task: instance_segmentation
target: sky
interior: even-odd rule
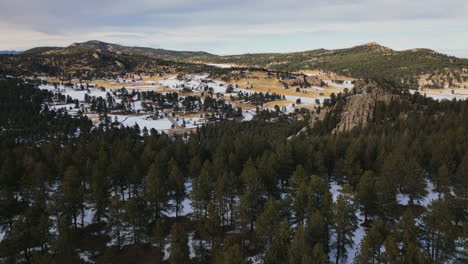
[[[369,42],[375,42],[393,49],[400,50],[416,48],[429,48],[449,55],[468,58],[468,0],[269,0],[114,0],[0,0],[0,50],[24,50],[39,46],[67,46],[72,43],[96,40],[125,45],[182,50],[205,51],[220,55],[267,52],[286,52],[308,50],[320,48],[330,49],[351,47]]]

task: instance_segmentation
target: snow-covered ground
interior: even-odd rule
[[[419,205],[426,207],[433,201],[439,199],[439,193],[435,191],[435,188],[432,182],[428,181],[426,181],[426,186],[427,196],[422,199],[423,200],[418,201],[414,201],[414,204]],[[399,204],[404,205],[408,205],[409,199],[410,201],[409,196],[401,193],[400,192],[397,196],[397,200]]]
[[[181,78],[174,76],[158,81],[137,81],[130,79],[118,79],[114,84],[120,84],[124,87],[126,83],[132,83],[132,85],[125,88],[129,91],[133,90],[144,91],[155,91],[163,93],[170,90],[181,90],[185,88],[193,90],[195,92],[205,92],[209,91],[222,96],[226,96],[235,95],[240,92],[251,94],[256,91],[234,87],[232,93],[228,94],[226,92],[228,85],[224,82],[208,78],[208,75],[186,75]],[[182,126],[184,120],[186,129],[195,128],[208,121],[202,117],[185,117],[182,115],[176,115],[171,121],[167,116],[173,113],[168,112],[156,119],[150,118],[152,113],[143,113],[142,101],[138,101],[133,97],[134,101],[130,103],[133,114],[108,113],[112,121],[116,120],[125,126],[133,126],[137,123],[141,130],[145,127],[149,130],[154,129],[160,132],[164,132]],[[109,89],[101,89],[94,86],[87,87],[83,84],[83,89],[77,85],[70,86],[48,84],[44,85],[40,85],[39,88],[62,94],[70,97],[79,101],[77,109],[74,103],[65,104],[58,102],[49,105],[50,109],[55,110],[63,109],[73,116],[84,109],[84,113],[93,120],[97,118],[97,114],[88,114],[89,106],[85,101],[86,96],[106,99],[109,95],[113,97],[116,103],[121,103],[121,99],[114,96],[115,90]],[[305,105],[313,105],[318,101],[321,103],[329,97],[311,97],[298,95],[294,96],[288,95],[284,98],[291,102],[282,106],[283,111],[291,113]],[[256,113],[254,109],[248,110],[244,109],[243,114],[244,120],[252,120]],[[237,102],[231,102],[235,107],[239,107],[241,103]],[[310,89],[320,90],[324,90],[320,87],[313,87]],[[273,106],[268,107],[264,105],[264,108],[273,109]],[[184,94],[179,94],[180,99],[184,97]],[[301,101],[301,104],[296,104],[297,99]],[[175,121],[179,125],[173,125]]]
[[[425,88],[427,89],[415,91],[417,90],[410,90],[410,93],[415,94],[413,93],[418,92],[421,94],[439,101],[444,100],[453,100],[451,99],[463,100],[468,99],[468,89],[432,89]]]
[[[149,119],[150,115],[117,115],[109,114],[109,115],[112,119],[113,122],[117,117],[117,121],[121,123],[122,125],[127,126],[133,126],[137,123],[141,130],[145,127],[149,130],[154,129],[160,132],[163,131],[171,129],[172,123],[168,118],[164,118],[155,120]]]
[[[237,67],[237,65],[233,64],[205,64],[207,65],[216,67],[221,68],[228,68]]]
[[[55,86],[50,84],[45,84],[47,85],[42,85],[38,87],[41,89],[47,90],[58,93],[59,92],[66,96],[68,95],[69,96],[74,99],[78,99],[81,103],[81,101],[85,101],[85,94],[92,96],[106,98],[107,91],[103,91],[99,89],[93,88],[89,88],[89,94],[86,88],[82,90],[79,88],[68,87],[61,85],[59,85],[56,89]]]
[[[80,110],[82,106],[89,109],[89,105],[85,101],[85,95],[98,98],[99,97],[106,98],[108,93],[112,93],[112,90],[102,91],[101,89],[91,88],[82,90],[78,88],[71,87],[60,85],[56,87],[50,84],[38,86],[41,89],[48,90],[56,93],[60,93],[66,96],[70,96],[73,100],[78,99],[80,108],[75,108],[75,103],[65,104],[56,102],[48,105],[51,110],[58,110],[62,109],[66,110],[69,114],[74,115]],[[116,120],[125,126],[133,126],[137,123],[141,130],[145,127],[149,130],[154,129],[160,132],[166,131],[173,128],[172,123],[165,115],[163,118],[156,119],[150,118],[151,114],[128,114],[122,115],[112,114],[108,114],[112,121]],[[206,122],[205,118],[195,117],[190,118],[185,118],[187,128],[195,128]],[[131,103],[133,111],[137,112],[143,109],[141,101],[135,101]],[[178,122],[175,117],[174,121],[181,125],[184,118],[180,117]],[[96,114],[87,114],[91,119],[95,118]],[[114,97],[116,103],[120,103],[121,99]],[[151,91],[155,89],[147,89]]]
[[[358,218],[358,227],[354,233],[353,239],[354,243],[354,248],[348,248],[347,253],[348,257],[347,260],[342,262],[342,264],[349,264],[353,263],[355,257],[359,252],[360,244],[365,236],[366,232],[365,228],[361,225],[364,223],[364,215],[359,209],[355,212]],[[428,180],[426,188],[427,194],[425,198],[420,201],[414,203],[426,207],[433,201],[439,199],[439,193],[435,191],[433,183]],[[343,188],[335,182],[330,182],[330,191],[335,202],[340,194],[343,194],[342,191]],[[397,195],[397,200],[399,204],[403,205],[407,205],[409,200],[408,195],[400,194]],[[334,259],[335,256],[333,250],[329,255],[330,259]]]

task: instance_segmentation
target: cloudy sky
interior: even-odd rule
[[[23,50],[38,46],[66,46],[74,42],[81,42],[94,39],[118,44],[180,50],[202,50],[218,54],[230,54],[264,52],[284,52],[306,50],[320,48],[343,48],[374,41],[394,49],[429,48],[455,56],[468,58],[468,1],[463,0],[268,0],[95,0],[0,0],[0,50]]]

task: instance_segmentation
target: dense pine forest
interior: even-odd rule
[[[329,112],[324,119],[308,126],[313,113],[305,113],[302,121],[283,115],[258,115],[251,121],[223,121],[205,125],[188,135],[169,135],[137,126],[124,127],[110,121],[95,125],[85,116],[74,116],[50,110],[47,106],[55,94],[37,88],[37,82],[17,79],[3,79],[0,85],[0,263],[204,263],[229,264],[252,263],[280,264],[319,263],[349,263],[346,259],[354,259],[354,263],[466,263],[468,243],[467,205],[468,175],[468,101],[436,101],[418,94],[402,93],[402,100],[395,100],[388,104],[377,104],[368,126],[358,127],[348,132],[332,133],[336,125],[338,113]],[[260,103],[278,99],[275,94],[238,98]],[[356,244],[355,234],[360,228],[365,231],[363,240]],[[347,95],[340,95],[326,104],[339,105]],[[429,191],[437,193],[438,198],[423,204]]]

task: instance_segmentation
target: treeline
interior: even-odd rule
[[[270,102],[280,100],[285,100],[285,96],[284,96],[274,93],[271,94],[267,92],[267,93],[258,92],[251,93],[239,91],[236,96],[231,95],[230,98],[234,101],[238,100],[240,101],[249,102],[256,105],[262,105],[267,102]]]
[[[317,69],[330,71],[342,75],[358,78],[387,79],[397,83],[405,82],[408,85],[417,86],[416,77],[424,73],[437,73],[448,69],[452,69],[454,73],[468,66],[468,59],[451,57],[425,49],[401,51],[395,51],[378,46],[357,46],[357,47],[346,49],[341,49],[330,51],[322,49],[293,53],[255,54],[251,54],[236,56],[226,56],[208,57],[202,58],[206,61],[217,63],[231,63],[241,65],[262,67],[278,71],[289,72],[312,69]]]
[[[463,261],[467,233],[466,196],[468,173],[467,133],[468,129],[468,101],[437,102],[419,95],[408,96],[408,100],[378,106],[372,125],[341,134],[331,134],[329,125],[331,115],[304,134],[290,137],[307,125],[307,121],[292,121],[281,117],[277,121],[221,122],[201,127],[194,134],[170,137],[153,130],[142,134],[139,127],[120,128],[111,126],[81,127],[67,136],[57,137],[53,135],[39,142],[33,133],[17,135],[13,126],[5,127],[9,122],[9,115],[4,115],[0,140],[0,226],[5,235],[0,244],[0,259],[6,263],[80,263],[79,256],[85,255],[97,263],[123,263],[131,252],[131,257],[157,263],[248,263],[248,257],[254,256],[266,263],[342,263],[351,247],[359,248],[356,260],[360,263],[438,263],[446,261]],[[1,93],[20,98],[13,102],[31,104],[31,111],[14,103],[3,106],[2,112],[39,116],[49,112],[41,107],[50,94],[35,100],[30,100],[38,90],[18,81],[2,81]],[[433,182],[440,197],[426,208],[417,204],[425,195],[427,182]],[[364,226],[367,232],[361,244],[353,243],[361,212],[365,217]],[[50,121],[44,133],[60,130],[61,125]],[[330,188],[336,181],[344,186],[340,196]],[[28,131],[32,133],[34,118],[23,120]],[[401,205],[396,197],[403,196],[410,198],[407,206]],[[68,123],[75,119],[66,117]],[[15,141],[20,136],[25,140]]]

